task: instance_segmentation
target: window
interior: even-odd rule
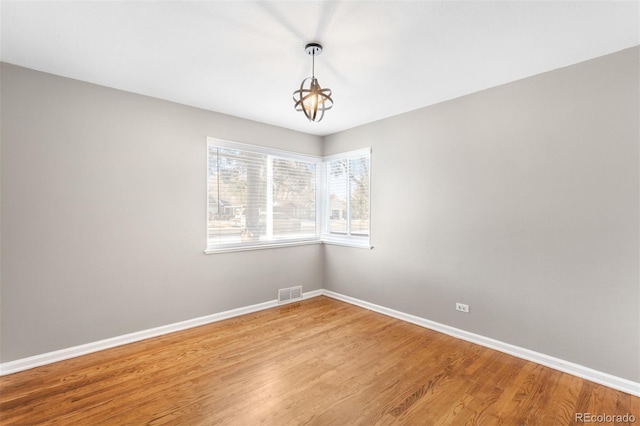
[[[323,169],[325,188],[324,200],[326,207],[324,216],[326,220],[323,227],[322,240],[330,243],[343,244],[370,248],[370,149],[365,149],[327,157],[323,161]]]
[[[370,248],[370,148],[331,156],[324,159],[262,147],[208,138],[207,153],[207,253],[319,242]]]
[[[289,244],[319,239],[319,228],[317,224],[317,189],[319,158],[208,138],[208,181],[207,238],[207,252],[240,248]]]

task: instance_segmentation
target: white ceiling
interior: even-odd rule
[[[195,1],[43,2],[1,1],[0,59],[9,63],[314,134],[325,135],[640,44],[640,3],[636,1],[498,1]],[[326,50],[316,59],[316,76],[322,86],[332,88],[335,105],[321,123],[311,123],[293,108],[292,93],[311,72],[311,59],[302,50],[308,41],[320,41]]]

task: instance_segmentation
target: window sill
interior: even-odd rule
[[[369,250],[373,248],[368,240],[360,241],[356,240],[338,239],[327,238],[323,238],[322,241],[323,244],[334,245],[356,248],[365,249]]]
[[[270,249],[318,244],[325,244],[364,249],[373,249],[369,242],[359,242],[339,240],[327,240],[313,239],[315,240],[294,241],[278,243],[271,243],[258,245],[244,246],[237,246],[227,247],[208,249],[204,250],[205,255],[236,252]]]
[[[236,246],[216,248],[205,249],[204,252],[206,254],[214,254],[234,252],[245,251],[250,251],[257,250],[278,248],[298,246],[307,245],[317,244],[321,244],[323,242],[317,238],[312,240],[306,240],[282,242],[278,243],[279,242],[242,246]]]

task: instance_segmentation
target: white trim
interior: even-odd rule
[[[346,240],[324,239],[316,238],[318,239],[309,240],[295,241],[279,243],[270,243],[262,245],[242,246],[234,246],[212,249],[207,249],[203,251],[206,255],[223,253],[247,251],[299,246],[318,244],[324,244],[365,249],[370,250],[374,248],[368,241],[352,241]]]
[[[278,243],[279,242],[271,242],[259,245],[235,245],[224,247],[207,249],[203,250],[205,254],[214,254],[232,252],[257,250],[288,247],[305,245],[318,244],[323,242],[318,238],[313,239],[296,241],[290,241]]]
[[[277,157],[314,163],[322,163],[322,157],[277,149],[264,146],[255,145],[231,141],[211,137],[207,137],[207,149],[211,146],[222,148],[235,149],[249,151]]]
[[[347,152],[330,155],[322,157],[322,161],[324,162],[341,159],[351,159],[371,155],[372,151],[371,147],[366,147],[368,148],[364,148]]]
[[[123,345],[207,324],[275,307],[282,305],[275,300],[270,301],[226,311],[167,325],[106,339],[55,351],[7,362],[0,364],[0,376],[6,375],[45,365]],[[322,295],[322,289],[303,293],[303,300]]]
[[[348,247],[366,249],[373,249],[368,240],[366,241],[359,241],[356,239],[352,240],[346,239],[343,240],[339,239],[323,238],[322,241],[323,244],[334,245]]]
[[[517,346],[463,330],[371,303],[325,289],[322,293],[326,296],[404,321],[473,343],[552,368],[556,370],[582,378],[626,393],[640,397],[640,382],[636,382],[593,369],[558,358]]]

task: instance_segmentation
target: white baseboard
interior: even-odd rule
[[[275,300],[230,310],[185,321],[127,334],[86,344],[81,345],[33,356],[4,363],[0,363],[0,376],[6,375],[56,362],[134,342],[219,321],[283,305]],[[323,294],[321,289],[303,293],[303,299],[319,296]]]
[[[500,341],[378,305],[328,290],[321,289],[303,293],[303,299],[324,295],[357,306],[430,329],[467,341],[552,368],[626,393],[640,397],[640,383],[595,370],[584,366]],[[275,300],[239,308],[193,319],[111,338],[0,364],[0,376],[14,373],[114,347],[158,336],[247,314],[282,305]]]
[[[551,356],[513,345],[480,335],[442,324],[423,318],[408,314],[324,289],[323,294],[329,297],[398,319],[454,337],[530,361],[624,392],[636,396],[640,396],[640,383],[619,377]]]

